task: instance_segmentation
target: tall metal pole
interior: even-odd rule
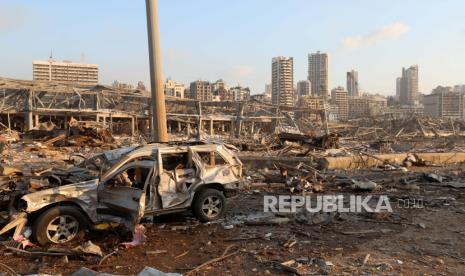
[[[149,50],[150,66],[151,91],[152,103],[151,102],[152,109],[151,132],[152,142],[168,142],[166,114],[164,91],[163,85],[162,68],[160,48],[160,43],[158,26],[157,5],[157,0],[146,0],[147,23]]]

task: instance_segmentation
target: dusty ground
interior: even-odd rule
[[[292,220],[280,225],[252,225],[246,222],[253,218],[263,218],[259,221],[267,221],[263,212],[263,195],[268,194],[290,194],[284,189],[265,189],[244,191],[237,197],[229,200],[228,211],[224,220],[211,224],[199,224],[189,213],[158,217],[152,222],[145,222],[147,239],[144,245],[129,250],[117,245],[131,238],[119,235],[117,230],[88,233],[85,238],[99,245],[106,255],[118,249],[117,253],[107,258],[100,266],[101,257],[67,257],[43,257],[18,255],[2,249],[0,262],[12,267],[18,274],[53,273],[69,274],[83,266],[99,271],[125,275],[136,274],[146,266],[154,267],[162,271],[184,273],[211,259],[221,256],[227,247],[233,245],[227,253],[239,252],[223,260],[199,270],[193,275],[288,275],[292,274],[278,263],[296,259],[300,266],[299,271],[310,274],[351,275],[369,274],[376,275],[459,275],[465,274],[465,190],[439,186],[434,183],[422,182],[415,187],[400,185],[398,179],[406,174],[399,172],[384,173],[367,170],[348,173],[350,175],[373,180],[383,187],[374,194],[388,194],[395,211],[389,215],[357,214],[341,214],[328,222],[316,225],[295,222],[295,215],[287,216]],[[415,168],[414,171],[436,171],[442,174],[461,174],[465,167],[457,165],[449,168]],[[421,208],[398,208],[398,198],[423,199]],[[339,192],[336,186],[327,186],[325,194]],[[226,225],[234,225],[233,229],[225,229]],[[289,247],[293,240],[297,242]]]

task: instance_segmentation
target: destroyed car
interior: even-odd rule
[[[76,167],[102,172],[108,170],[113,165],[125,154],[135,149],[135,147],[124,147],[120,148],[103,152],[103,153],[98,154],[86,159],[82,154],[81,156],[84,160],[76,165]],[[77,154],[73,156],[78,156]]]
[[[130,229],[144,216],[179,212],[191,209],[196,217],[203,222],[215,220],[221,217],[225,210],[225,198],[234,194],[241,184],[242,172],[242,164],[236,155],[223,145],[214,144],[187,146],[171,146],[156,144],[150,144],[127,151],[113,166],[97,179],[47,189],[25,195],[17,202],[17,212],[6,226],[0,231],[0,235],[16,227],[14,236],[19,237],[27,225],[32,226],[32,236],[40,244],[68,242],[83,234],[87,227],[106,222],[114,222],[123,224]]]

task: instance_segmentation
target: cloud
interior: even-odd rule
[[[355,49],[363,47],[368,46],[381,42],[385,40],[394,39],[398,38],[409,31],[409,26],[402,23],[397,22],[390,24],[383,27],[382,28],[365,35],[360,36],[348,37],[344,39],[341,44],[343,48],[348,49]]]

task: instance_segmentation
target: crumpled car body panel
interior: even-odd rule
[[[96,212],[96,208],[98,201],[97,197],[98,179],[51,188],[25,195],[21,199],[27,202],[27,206],[24,212],[31,213],[37,211],[53,203],[66,202],[74,203],[81,207],[93,222],[98,220]]]

